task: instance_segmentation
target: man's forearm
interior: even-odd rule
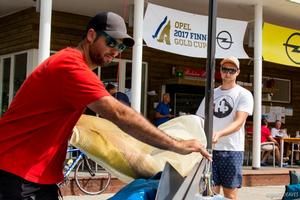
[[[235,120],[231,123],[224,129],[219,131],[218,133],[221,137],[229,135],[237,131],[242,127],[246,120],[248,116],[248,113],[240,111],[239,110],[236,114],[236,116]]]
[[[100,114],[102,117],[111,121],[121,128],[123,131],[140,140],[144,142],[159,148],[168,150],[172,150],[177,151],[176,147],[179,147],[178,141],[172,138],[158,129],[147,120],[141,115],[129,107],[124,105],[116,100],[112,97],[103,97],[98,101],[92,102],[89,106],[92,110]]]
[[[176,143],[177,141],[161,131],[154,126],[140,114],[129,108],[125,108],[128,110],[121,112],[114,117],[113,117],[112,121],[118,125],[121,129],[129,134],[134,137],[144,142],[163,149],[168,149]],[[141,133],[146,133],[144,134]]]
[[[182,154],[186,154],[194,152],[198,152],[211,161],[211,156],[206,150],[203,144],[199,141],[195,139],[185,140],[177,140],[171,137],[155,127],[147,120],[141,115],[129,107],[122,104],[112,97],[110,96],[105,96],[89,104],[88,107],[95,112],[100,114],[104,118],[109,120],[113,122],[117,125],[124,131],[137,139],[142,141],[150,145],[154,146],[158,148],[173,151]]]
[[[164,115],[158,112],[156,112],[155,118],[164,118],[170,116],[168,115]]]
[[[218,130],[218,134],[222,137],[229,135],[239,130],[241,127],[240,123],[236,122],[234,122],[232,123],[224,129],[223,129],[219,131]]]

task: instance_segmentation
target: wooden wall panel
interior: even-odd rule
[[[80,41],[81,41],[83,33],[90,18],[85,16],[78,15],[54,11],[52,17],[52,23],[51,44],[51,49],[56,51],[64,48],[68,46],[77,46]]]
[[[14,14],[0,18],[0,55],[11,53],[28,49],[33,48],[34,41],[33,40],[33,23],[36,16],[35,12],[35,8],[31,8],[24,10]]]

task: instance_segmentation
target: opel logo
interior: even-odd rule
[[[299,65],[300,63],[300,33],[293,33],[293,34],[289,36],[286,42],[286,43],[282,44],[285,46],[285,50],[287,55],[292,62]]]
[[[233,43],[232,40],[232,38],[229,32],[227,31],[221,31],[217,36],[217,44],[218,44],[220,48],[225,49],[225,50],[230,48]]]

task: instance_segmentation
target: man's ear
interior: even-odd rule
[[[95,41],[96,35],[96,31],[95,33],[94,29],[90,28],[92,29],[89,29],[87,33],[86,38],[89,43],[93,43],[94,39]]]

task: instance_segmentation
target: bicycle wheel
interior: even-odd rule
[[[84,158],[79,162],[77,166],[74,174],[76,183],[80,190],[86,194],[95,195],[102,193],[107,188],[110,183],[111,179],[111,174],[108,172],[102,167],[91,160],[86,158]]]

